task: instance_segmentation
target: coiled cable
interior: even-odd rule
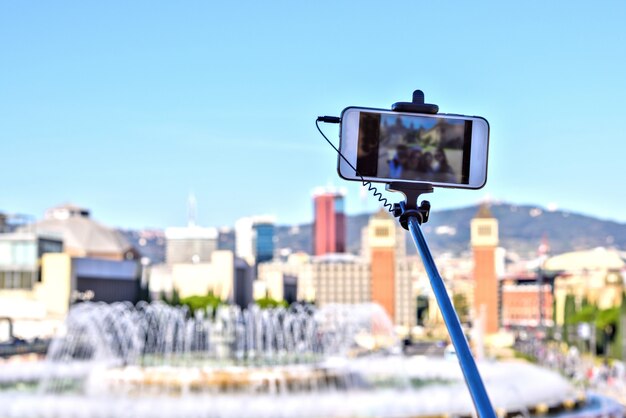
[[[319,122],[332,123],[340,123],[341,119],[337,117],[321,116],[316,119],[316,126],[321,135],[327,142],[349,166],[353,169],[355,173],[361,180],[363,186],[376,197],[389,212],[393,214],[393,205],[378,191],[376,187],[373,186],[371,181],[365,180],[363,176],[358,171],[354,166],[341,152],[327,137],[320,128]]]

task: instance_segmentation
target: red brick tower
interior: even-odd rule
[[[498,295],[498,279],[496,271],[496,250],[498,243],[498,223],[491,213],[487,205],[483,203],[475,217],[471,222],[471,241],[474,257],[474,278],[475,282],[474,299],[475,316],[484,313],[484,330],[486,334],[492,334],[498,332],[499,328]]]
[[[387,211],[381,210],[370,219],[368,226],[368,242],[370,250],[371,264],[371,295],[372,301],[381,305],[392,320],[396,322],[396,261],[395,257],[396,247],[396,242],[395,219],[391,217]]]

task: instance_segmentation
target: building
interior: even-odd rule
[[[63,243],[58,237],[32,233],[33,232],[20,232],[16,233],[8,233],[0,234],[0,290],[15,289],[32,290],[36,283],[41,282],[41,257],[47,253],[59,253],[63,251]]]
[[[553,325],[553,302],[552,287],[550,283],[542,283],[537,275],[506,278],[501,281],[501,326],[511,329],[534,328]]]
[[[167,264],[182,263],[197,263],[210,261],[212,253],[218,249],[218,232],[216,228],[207,228],[198,226],[194,224],[191,224],[186,227],[174,227],[166,228],[165,232],[166,242],[166,255],[165,260]]]
[[[269,217],[257,217],[253,223],[254,237],[254,245],[256,264],[272,260],[274,256],[275,238],[275,221],[273,217]]]
[[[275,232],[275,217],[267,215],[263,216],[258,216],[242,218],[235,223],[235,250],[237,257],[244,259],[251,265],[255,265],[259,263],[271,260],[274,256]]]
[[[367,230],[370,253],[368,257],[349,254],[330,253],[318,256],[308,257],[301,256],[291,257],[286,262],[276,261],[269,263],[264,263],[259,266],[259,284],[256,288],[266,291],[272,298],[283,299],[287,287],[297,281],[297,289],[298,301],[313,301],[319,306],[335,303],[357,303],[376,302],[381,305],[396,324],[411,328],[417,323],[416,314],[416,296],[414,284],[424,272],[419,259],[396,256],[397,240],[397,222],[384,210],[371,217]]]
[[[236,257],[232,251],[217,250],[212,252],[210,260],[196,263],[187,262],[183,263],[163,264],[151,266],[148,272],[150,291],[155,299],[160,297],[163,293],[170,294],[176,289],[181,298],[198,295],[206,295],[211,292],[223,300],[238,304],[243,307],[252,302],[253,286],[253,269],[243,260]]]
[[[255,261],[254,241],[253,220],[251,217],[246,217],[240,219],[235,222],[235,252],[236,256],[247,261],[252,265]]]
[[[382,209],[371,218],[367,229],[368,243],[370,250],[371,287],[372,301],[379,303],[386,311],[391,318],[395,317],[397,295],[398,291],[396,284],[396,257],[395,250],[396,246],[395,237],[396,221],[384,210]],[[410,292],[412,289],[406,289]]]
[[[568,295],[573,295],[579,307],[584,299],[602,309],[607,309],[621,304],[626,274],[626,254],[613,249],[601,248],[571,252],[548,258],[542,268],[554,276],[555,317],[556,324],[560,326],[564,323],[565,300]]]
[[[260,264],[258,268],[258,280],[255,280],[254,287],[254,300],[268,296],[276,300],[284,300],[288,302],[298,301],[315,302],[315,287],[312,278],[313,269],[312,266],[312,257],[304,252],[290,254],[285,260],[274,260]]]
[[[139,300],[141,269],[140,264],[133,260],[113,260],[90,258],[69,258],[70,268],[70,281],[74,284],[69,297],[72,302],[83,300],[110,303],[124,301],[135,303]]]
[[[486,334],[493,334],[499,332],[499,304],[500,304],[496,257],[496,251],[498,244],[498,223],[487,206],[483,204],[474,218],[471,222],[471,243],[473,251],[474,265],[473,278],[475,283],[474,292],[474,316],[480,318]]]
[[[26,231],[33,230],[49,236],[56,236],[63,240],[64,252],[74,257],[85,257],[115,260],[135,260],[139,258],[139,254],[125,238],[122,234],[95,221],[90,217],[90,210],[69,204],[49,208],[45,213],[44,219],[17,230]]]
[[[119,233],[90,219],[88,210],[71,205],[64,205],[47,210],[44,220],[19,227],[16,232],[0,234],[0,316],[9,317],[13,322],[16,336],[23,338],[32,338],[52,335],[64,319],[71,304],[86,300],[110,302],[121,301],[137,302],[141,273],[136,251]]]
[[[235,230],[231,227],[224,226],[218,229],[218,250],[227,250],[236,253]]]
[[[136,302],[138,297],[140,273],[139,265],[136,260],[117,260],[74,257],[64,252],[62,242],[55,238],[29,233],[20,232],[8,234],[0,234],[0,317],[7,317],[13,320],[15,335],[21,338],[29,339],[53,335],[64,319],[72,303],[88,300],[108,302],[125,301]]]
[[[342,253],[346,251],[346,221],[344,209],[344,201],[345,191],[330,189],[320,189],[315,190],[313,195],[314,211],[313,234],[313,254],[317,256],[332,253]]]

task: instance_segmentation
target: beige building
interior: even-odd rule
[[[38,277],[28,284],[23,282],[17,287],[16,283],[8,284],[6,274],[1,274],[4,280],[0,284],[0,317],[9,318],[13,323],[13,330],[16,337],[27,339],[38,337],[51,336],[62,322],[69,308],[72,288],[71,277],[71,260],[69,255],[61,253],[49,253],[43,255],[36,265],[41,267],[41,273],[36,273]],[[5,340],[9,329],[2,329],[8,325],[3,322],[0,326],[0,340]]]
[[[44,219],[23,227],[12,233],[0,233],[0,316],[12,320],[15,336],[27,339],[50,336],[63,321],[71,304],[80,300],[111,301],[136,299],[140,274],[136,251],[120,233],[96,222],[90,218],[89,210],[71,205],[62,205],[46,211]],[[6,334],[6,330],[0,328],[0,340]]]
[[[622,299],[622,293],[624,289],[624,279],[626,271],[626,254],[616,250],[600,247],[594,249],[567,253],[549,258],[544,264],[543,269],[557,273],[554,283],[554,293],[556,313],[556,323],[562,326],[565,301],[566,296],[570,294],[575,296],[579,303],[584,297],[590,302],[596,304],[601,309],[605,309],[619,305]]]
[[[0,317],[11,319],[15,336],[25,339],[52,336],[63,322],[72,303],[83,300],[104,301],[129,300],[134,302],[137,295],[137,286],[139,279],[139,265],[130,259],[122,261],[90,258],[77,258],[65,253],[45,253],[36,261],[39,268],[36,279],[31,286],[7,287],[6,281],[0,289]],[[6,330],[0,328],[0,341],[5,336]]]
[[[27,231],[35,231],[39,234],[57,237],[63,241],[64,252],[74,257],[89,257],[101,259],[120,260],[127,260],[138,259],[138,253],[126,239],[117,231],[101,224],[90,217],[90,210],[69,204],[65,204],[49,209],[45,212],[44,219],[26,227]]]
[[[211,292],[225,301],[229,301],[246,307],[252,301],[252,268],[243,260],[236,257],[232,251],[222,250],[217,250],[212,252],[209,262],[162,264],[151,266],[148,272],[150,291],[154,298],[159,298],[162,293],[171,294],[175,288],[181,298],[198,295],[203,296]]]
[[[217,250],[218,244],[218,232],[216,228],[211,228],[201,227],[194,224],[190,224],[186,227],[174,227],[166,228],[165,232],[166,242],[166,255],[165,259],[167,264],[183,263],[204,263],[210,261],[212,253]]]

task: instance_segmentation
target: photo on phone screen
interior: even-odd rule
[[[470,150],[473,121],[451,118],[439,118],[367,112],[361,112],[359,118],[358,144],[356,166],[358,172],[363,176],[370,177],[428,182],[459,184],[469,184]]]

